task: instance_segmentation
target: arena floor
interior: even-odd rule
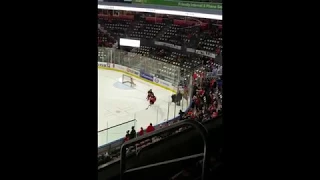
[[[133,78],[136,86],[131,88],[129,84],[122,84],[122,73],[110,70],[98,69],[98,131],[132,120],[137,119],[136,123],[133,122],[124,124],[104,132],[98,134],[98,147],[109,142],[116,140],[125,136],[126,131],[131,129],[131,126],[135,125],[137,133],[141,127],[146,128],[151,123],[155,125],[164,122],[168,119],[169,120],[178,115],[181,106],[176,106],[176,110],[174,110],[174,103],[170,103],[173,92],[167,90],[160,87],[139,79]],[[147,110],[149,103],[146,99],[148,89],[152,89],[157,99],[154,105]],[[185,109],[186,105],[182,108]]]

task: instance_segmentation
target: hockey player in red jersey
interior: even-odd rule
[[[147,110],[150,106],[154,104],[156,100],[156,98],[153,93],[152,94],[149,99],[149,106],[145,109]]]
[[[146,98],[149,102],[150,97],[155,94],[151,91],[153,90],[151,88],[148,92],[147,98]]]

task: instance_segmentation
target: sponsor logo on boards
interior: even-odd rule
[[[150,81],[153,81],[154,77],[153,79],[153,76],[143,72],[140,72],[140,77],[141,77]]]

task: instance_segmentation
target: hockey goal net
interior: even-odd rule
[[[131,87],[135,86],[135,84],[132,77],[125,74],[123,74],[122,77],[122,83],[125,84],[130,84]]]

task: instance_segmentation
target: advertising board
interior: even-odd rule
[[[123,71],[127,71],[127,67],[121,65],[115,64],[115,69],[117,69]]]
[[[160,79],[156,77],[153,78],[153,82],[154,82],[158,84],[162,85],[169,88],[172,88],[172,84],[171,83],[164,80]]]
[[[153,76],[141,71],[140,72],[140,77],[141,77],[150,81],[153,81]]]
[[[120,65],[111,63],[102,62],[98,62],[98,66],[103,67],[113,68],[115,69],[139,76],[144,79],[151,81],[155,83],[173,90],[177,90],[176,89],[173,84],[169,82],[153,76],[147,73],[141,71],[141,72],[138,71],[127,67],[125,66]],[[180,88],[179,87],[180,91],[184,91],[182,90],[184,89]]]
[[[140,76],[140,72],[136,70],[130,68],[126,68],[126,71],[129,73],[134,74],[138,76]]]

